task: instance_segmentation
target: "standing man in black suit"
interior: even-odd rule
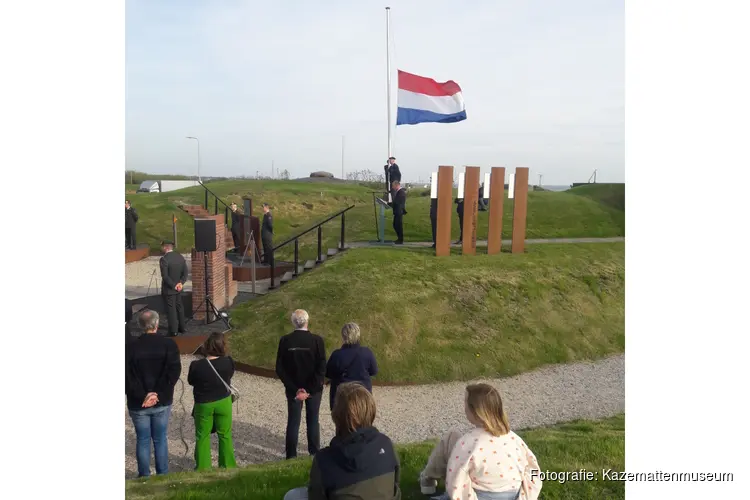
[[[262,208],[264,213],[261,228],[261,237],[264,255],[263,256],[263,262],[272,266],[274,261],[273,256],[273,219],[270,211],[270,207],[268,203],[263,203]]]
[[[436,248],[436,239],[437,217],[437,202],[438,202],[437,198],[431,198],[430,211],[430,215],[432,234],[432,239],[433,243],[432,248]]]
[[[231,219],[232,223],[231,230],[234,246],[234,251],[238,252],[241,245],[241,232],[242,214],[238,212],[238,208],[236,203],[232,203],[230,207],[231,209]]]
[[[136,249],[136,224],[139,218],[137,213],[134,208],[132,208],[129,200],[125,200],[125,227],[126,249]]]
[[[455,202],[457,206],[456,210],[458,215],[460,232],[459,233],[459,239],[454,244],[461,244],[462,242],[463,233],[464,211],[464,199],[456,198]]]
[[[185,333],[185,319],[182,298],[182,293],[184,284],[187,280],[188,272],[186,261],[182,255],[174,251],[174,246],[172,242],[162,242],[162,251],[164,254],[160,261],[160,266],[162,281],[162,295],[167,309],[168,321],[168,330],[170,336],[175,336],[179,333]]]
[[[392,205],[393,211],[393,227],[397,237],[395,244],[403,244],[403,216],[407,213],[405,208],[406,198],[406,191],[401,186],[399,181],[394,181],[392,184],[394,196]]]

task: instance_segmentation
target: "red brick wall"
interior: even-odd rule
[[[216,243],[217,251],[208,253],[208,293],[209,297],[218,310],[230,306],[236,294],[237,284],[233,282],[231,272],[227,276],[226,247],[226,228],[223,214],[200,217],[202,219],[212,219],[216,221]],[[204,271],[205,265],[203,252],[197,252],[192,248],[192,301],[196,319],[204,320],[206,316],[205,297],[206,292]],[[215,319],[212,314],[209,319]]]

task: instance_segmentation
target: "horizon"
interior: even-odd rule
[[[344,139],[344,171],[369,170],[379,174],[387,157],[385,4],[368,0],[352,5],[334,1],[326,11],[299,1],[292,12],[274,4],[255,9],[252,2],[220,0],[204,4],[195,0],[177,3],[130,0],[126,2],[126,170],[158,171],[166,175],[197,175],[197,144],[186,136],[200,138],[201,175],[218,177],[270,175],[272,165],[298,179],[320,169],[341,176],[342,135]],[[394,154],[406,180],[419,183],[440,165],[480,165],[484,174],[491,166],[530,167],[530,182],[540,174],[554,186],[586,181],[596,168],[601,182],[624,182],[624,5],[586,0],[573,0],[562,5],[550,0],[531,0],[522,4],[504,5],[477,0],[455,12],[455,3],[391,1],[392,115],[395,124],[397,69],[442,81],[453,80],[461,86],[468,118],[462,122],[394,127]],[[481,33],[474,39],[462,33]]]

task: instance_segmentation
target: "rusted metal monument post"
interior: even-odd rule
[[[496,254],[501,252],[502,240],[503,208],[505,192],[504,191],[505,167],[492,167],[491,172],[489,185],[485,185],[485,197],[489,197],[488,244],[488,255]],[[489,195],[486,191],[489,190]]]
[[[476,237],[478,217],[478,194],[479,186],[480,168],[467,166],[465,171],[464,180],[464,219],[462,239],[463,241],[462,254],[467,255],[476,255]]]
[[[436,247],[436,256],[450,256],[451,230],[451,218],[453,203],[452,197],[453,191],[453,166],[440,166],[438,171],[437,216]]]
[[[529,169],[525,167],[516,168],[516,173],[514,181],[513,225],[511,249],[512,253],[523,253],[525,245],[527,209],[528,187]]]

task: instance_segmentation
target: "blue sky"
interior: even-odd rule
[[[624,182],[624,2],[608,0],[467,0],[462,3],[439,0],[381,1],[357,0],[260,2],[233,0],[127,0],[126,7],[126,168],[157,173],[195,173],[197,163],[196,144],[184,136],[197,136],[201,141],[202,175],[241,175],[270,174],[271,163],[297,177],[322,169],[341,175],[341,137],[345,135],[345,170],[381,169],[387,154],[385,5],[391,6],[394,124],[396,68],[442,81],[453,79],[463,88],[468,120],[454,124],[425,124],[395,128],[394,153],[407,181],[424,180],[440,164],[483,166],[530,167],[533,183],[541,173],[545,185],[586,181],[596,167],[599,181]]]

